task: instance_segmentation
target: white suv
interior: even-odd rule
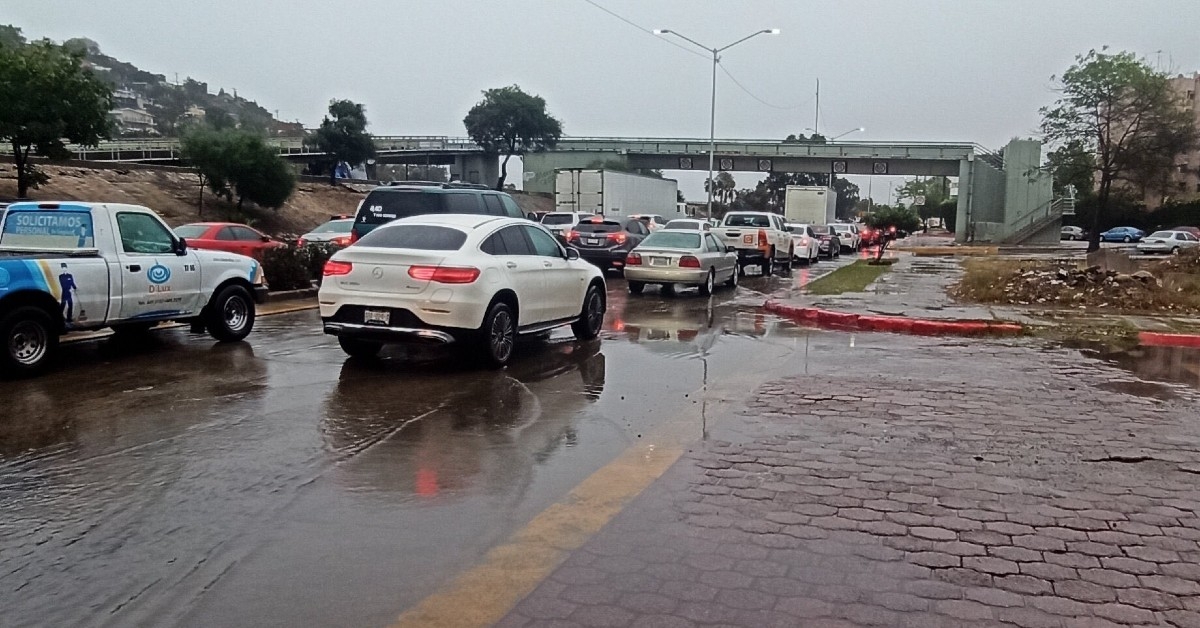
[[[583,212],[551,212],[546,214],[540,219],[540,223],[555,236],[559,237],[563,237],[566,232],[572,229],[581,222],[592,218],[594,214]]]
[[[325,266],[318,300],[325,333],[337,336],[344,351],[354,357],[374,357],[385,343],[421,342],[439,344],[466,342],[478,344],[487,363],[499,368],[508,362],[517,336],[537,334],[569,324],[578,339],[589,340],[599,336],[606,307],[606,288],[601,270],[580,259],[575,249],[565,249],[541,226],[526,220],[475,215],[427,215],[400,219],[377,228],[351,246],[335,254]]]

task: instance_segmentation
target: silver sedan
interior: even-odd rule
[[[646,284],[660,284],[665,292],[673,291],[676,285],[698,286],[701,295],[711,295],[718,281],[731,288],[736,288],[738,281],[738,257],[735,249],[726,245],[709,231],[662,229],[651,234],[627,256],[624,273],[631,294],[641,294]]]

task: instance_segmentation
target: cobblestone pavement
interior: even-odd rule
[[[696,446],[519,604],[499,625],[511,628],[559,626],[943,626],[1100,627],[1118,625],[1200,626],[1200,403],[1190,390],[1134,382],[1117,370],[1063,351],[1045,351],[1033,344],[965,346],[932,340],[921,359],[944,359],[944,371],[914,385],[914,372],[864,376],[862,369],[835,366],[823,376],[792,378],[765,385],[741,415],[724,420],[711,439]],[[955,363],[972,372],[983,364],[991,375],[983,388],[964,384]]]

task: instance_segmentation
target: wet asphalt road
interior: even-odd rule
[[[105,340],[67,346],[62,369],[38,380],[0,383],[0,609],[3,626],[83,625],[288,626],[384,625],[463,569],[640,438],[670,433],[684,440],[703,438],[709,425],[701,398],[740,398],[765,380],[839,364],[868,370],[879,355],[911,355],[924,341],[893,336],[859,337],[801,329],[757,310],[768,293],[784,294],[843,263],[825,262],[782,278],[747,278],[739,290],[704,299],[689,290],[674,297],[625,295],[623,281],[610,278],[607,329],[599,342],[577,343],[564,331],[524,346],[505,371],[482,371],[460,353],[389,350],[379,362],[348,361],[332,337],[321,335],[315,310],[261,318],[249,342],[223,346],[179,330],[162,331],[140,347]],[[1093,356],[1133,369],[1146,360],[1105,353]],[[1182,379],[1194,376],[1197,360],[1177,358]],[[923,365],[930,372],[953,366]]]

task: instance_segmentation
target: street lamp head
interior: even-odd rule
[[[780,29],[776,28],[772,28],[774,29],[767,29],[763,31],[764,33],[769,34],[776,35],[781,33]]]
[[[671,32],[669,29],[653,29],[653,34],[657,35],[661,35],[668,34]]]

